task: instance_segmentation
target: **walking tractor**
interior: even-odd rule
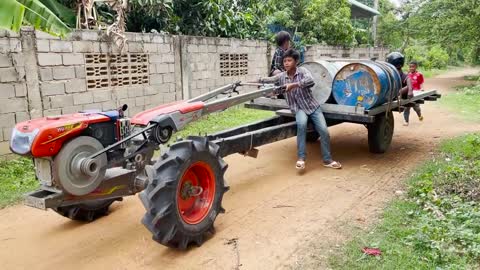
[[[201,245],[207,234],[214,233],[214,222],[218,214],[225,211],[221,204],[224,193],[229,189],[224,180],[224,173],[228,169],[223,157],[236,153],[256,157],[257,151],[256,147],[295,136],[297,131],[295,121],[284,100],[266,97],[279,90],[277,86],[236,82],[189,100],[162,105],[142,112],[129,119],[123,115],[128,105],[112,111],[86,111],[68,115],[50,116],[18,123],[12,132],[10,147],[13,153],[33,158],[37,178],[41,185],[39,190],[26,194],[25,204],[40,209],[50,209],[70,219],[91,221],[107,213],[110,205],[126,196],[138,194],[146,210],[142,222],[152,234],[155,241],[167,246],[183,249],[192,244]],[[435,91],[425,92],[405,101],[396,97],[399,87],[398,74],[392,66],[382,62],[364,61],[336,63],[325,61],[304,64],[314,75],[315,86],[312,88],[321,105],[329,126],[347,122],[367,125],[370,151],[376,153],[384,153],[388,148],[393,137],[394,124],[392,111],[440,97]],[[170,141],[173,134],[204,115],[219,111],[247,102],[247,107],[278,111],[275,117],[206,136],[194,136],[174,142],[158,159],[154,159],[155,151]],[[319,138],[312,129],[307,136],[311,141]],[[341,98],[336,98],[337,94],[356,103],[345,105]],[[240,87],[250,87],[253,91],[239,94]],[[335,99],[342,101],[335,105],[331,98],[332,88]],[[342,89],[336,94],[335,87]]]

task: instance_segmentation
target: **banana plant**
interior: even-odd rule
[[[37,29],[48,33],[52,35],[63,37],[67,35],[72,30],[39,0],[0,0],[0,28],[18,32],[22,25],[30,25]]]

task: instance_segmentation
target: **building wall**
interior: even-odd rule
[[[122,52],[111,41],[104,31],[75,31],[67,38],[63,40],[35,30],[29,27],[24,27],[19,34],[0,30],[0,156],[9,153],[8,144],[12,127],[17,123],[33,118],[96,109],[105,110],[117,108],[124,104],[128,105],[127,115],[131,116],[146,109],[166,103],[191,98],[236,81],[249,81],[268,74],[273,48],[265,41],[205,37],[175,36],[147,33],[126,33],[127,42]],[[327,58],[360,58],[383,57],[387,51],[382,48],[371,49],[365,48],[347,49],[322,46],[310,46],[306,54],[306,61]]]

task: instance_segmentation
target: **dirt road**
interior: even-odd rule
[[[363,224],[372,218],[386,200],[394,195],[395,190],[401,188],[401,181],[412,168],[431,155],[436,143],[445,138],[480,129],[478,124],[462,122],[435,102],[424,105],[425,122],[419,123],[414,117],[409,127],[402,127],[401,115],[396,114],[395,134],[391,150],[385,155],[373,155],[368,152],[366,128],[359,125],[344,124],[330,129],[334,157],[344,164],[344,169],[337,171],[321,167],[318,144],[309,144],[307,172],[299,176],[294,168],[296,148],[295,138],[261,147],[258,160],[235,155],[226,159],[230,166],[226,176],[231,188],[224,198],[224,203],[227,213],[218,217],[216,224],[217,234],[200,248],[192,248],[185,252],[175,251],[161,246],[150,240],[150,235],[140,222],[144,210],[139,200],[133,197],[113,205],[110,215],[90,224],[83,224],[67,220],[50,211],[46,212],[22,206],[15,206],[0,211],[0,268],[7,269],[265,269],[290,268],[302,263],[311,255],[319,256],[308,248],[313,245],[331,245],[345,237],[338,229],[343,224]],[[464,69],[427,81],[426,89],[438,89],[443,93],[453,86],[464,83],[459,77],[479,70]]]

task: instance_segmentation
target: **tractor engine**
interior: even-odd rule
[[[97,111],[87,111],[68,115],[50,116],[18,123],[12,133],[10,148],[12,152],[20,155],[32,157],[35,163],[36,175],[42,186],[45,190],[60,191],[75,196],[83,196],[95,191],[104,179],[108,164],[110,160],[121,159],[129,146],[130,141],[123,143],[107,152],[93,159],[87,158],[93,154],[129,136],[131,132],[130,119],[123,117],[123,110],[105,112]]]

